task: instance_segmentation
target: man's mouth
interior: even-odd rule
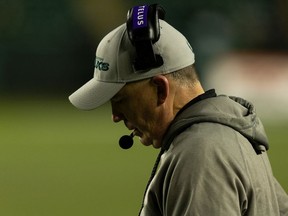
[[[136,136],[141,137],[142,135],[142,133],[136,128],[135,128],[132,133],[135,135],[133,136]]]

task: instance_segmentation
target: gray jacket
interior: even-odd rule
[[[159,163],[157,170],[153,176],[145,194],[141,216],[234,216],[238,215],[253,216],[288,216],[288,196],[274,177],[271,168],[265,149],[268,149],[268,141],[261,122],[256,115],[253,105],[241,98],[218,96],[202,100],[184,109],[174,120],[167,131],[164,141],[164,145],[159,156]]]

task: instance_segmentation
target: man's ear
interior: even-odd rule
[[[159,105],[164,103],[167,98],[169,94],[169,81],[165,76],[161,75],[157,75],[151,79],[153,85],[154,84],[156,86],[157,92],[157,104]]]

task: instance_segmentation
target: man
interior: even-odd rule
[[[133,132],[131,136],[137,135],[144,145],[161,149],[152,172],[151,178],[147,186],[143,203],[140,213],[141,216],[157,216],[161,215],[170,216],[197,215],[214,216],[233,215],[266,216],[288,215],[288,199],[287,195],[273,176],[266,152],[268,148],[268,141],[262,125],[255,112],[253,105],[241,98],[222,96],[217,96],[214,90],[204,91],[198,78],[194,66],[195,61],[193,52],[189,44],[183,35],[167,23],[157,17],[163,18],[163,11],[156,5],[137,6],[129,11],[127,23],[120,26],[103,38],[97,49],[94,78],[87,83],[70,96],[70,101],[78,108],[86,110],[94,109],[110,100],[112,109],[112,118],[114,122],[123,121],[126,127]]]

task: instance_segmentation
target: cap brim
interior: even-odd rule
[[[69,97],[70,102],[77,108],[79,109],[86,110],[91,110],[96,108],[102,105],[110,100],[125,84],[126,83],[119,83],[103,82],[97,81],[94,77],[71,95]]]

